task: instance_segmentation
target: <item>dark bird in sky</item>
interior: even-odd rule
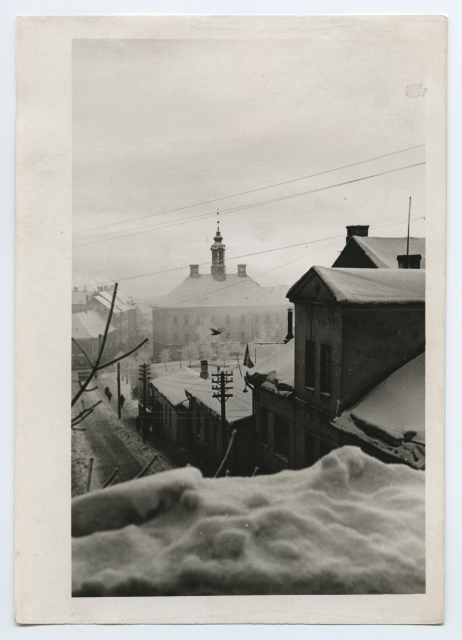
[[[219,328],[219,329],[210,328],[211,331],[211,335],[214,336],[220,335],[222,333],[223,329]]]

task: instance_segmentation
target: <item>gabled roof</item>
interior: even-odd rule
[[[135,307],[127,303],[120,293],[117,292],[114,308],[114,312],[123,312],[131,310]],[[113,292],[111,291],[102,291],[93,297],[102,303],[108,308],[110,308],[112,302]]]
[[[211,274],[205,274],[195,278],[188,277],[167,295],[157,301],[153,307],[173,307],[177,308],[206,307],[280,306],[285,304],[283,289],[262,287],[249,276],[241,277],[236,274],[227,275],[225,281],[216,281]]]
[[[233,396],[226,401],[226,418],[229,425],[237,421],[248,417],[252,415],[252,392],[243,393],[244,383],[243,378],[238,377],[235,372],[232,392]],[[212,388],[212,379],[204,380],[200,378],[195,382],[189,384],[186,388],[186,392],[197,400],[217,416],[221,416],[221,404],[219,400],[212,395],[216,393]]]
[[[185,392],[185,389],[190,383],[198,380],[199,374],[188,368],[184,368],[162,376],[157,377],[150,381],[150,385],[159,391],[174,407],[184,403],[187,399]]]
[[[99,315],[97,311],[93,310],[88,310],[72,314],[72,337],[76,340],[82,340],[98,338],[98,336],[103,334],[106,326],[106,320]],[[110,324],[108,334],[116,329]]]
[[[271,353],[260,362],[246,372],[250,381],[264,380],[261,386],[281,395],[286,395],[292,392],[294,388],[295,340],[291,339],[287,344],[273,345]]]
[[[353,245],[357,245],[377,268],[381,268],[398,269],[397,255],[406,255],[407,249],[407,237],[402,237],[394,238],[353,236],[345,247],[340,255],[334,263],[333,268],[337,265],[342,266],[343,253],[351,252]],[[425,238],[410,237],[409,254],[420,254],[422,258],[420,265],[423,270],[425,267]]]
[[[310,290],[310,286],[317,278],[321,281],[332,296],[333,300],[341,304],[412,304],[425,302],[425,270],[399,269],[349,269],[320,267],[316,266],[311,268],[299,281],[292,286],[287,295],[291,301],[315,301],[315,293]]]

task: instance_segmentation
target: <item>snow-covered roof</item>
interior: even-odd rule
[[[174,406],[182,404],[187,400],[185,389],[188,384],[197,380],[200,375],[188,368],[184,368],[174,372],[158,377],[150,381],[150,385],[156,389]]]
[[[334,426],[357,433],[362,431],[368,439],[391,445],[390,449],[400,458],[408,456],[414,466],[423,466],[425,462],[425,454],[423,446],[425,445],[425,354],[421,354],[407,363],[391,375],[333,421]]]
[[[241,277],[236,274],[227,275],[225,281],[216,281],[211,274],[203,274],[196,278],[188,277],[167,295],[157,301],[153,306],[162,307],[188,308],[193,307],[237,307],[280,306],[288,304],[284,300],[285,289],[262,287],[249,276]]]
[[[226,418],[229,425],[237,421],[248,417],[252,415],[252,392],[243,393],[244,381],[234,370],[234,380],[232,384],[233,388],[230,392],[234,395],[226,401]],[[193,397],[219,417],[221,414],[221,402],[212,396],[217,392],[212,389],[212,378],[205,380],[200,378],[195,382],[187,385],[186,390],[189,395]]]
[[[114,312],[117,313],[128,311],[135,307],[126,302],[122,296],[118,292],[116,298],[114,306]],[[108,308],[110,308],[112,302],[113,292],[111,291],[102,291],[93,297],[98,300],[102,303],[102,304]]]
[[[203,478],[199,470],[189,467],[167,471],[88,493],[72,500],[72,596],[160,596],[301,594],[305,595],[425,593],[425,474],[402,464],[386,464],[354,447],[343,447],[334,451],[309,468],[253,477]]]
[[[425,302],[425,270],[401,269],[371,269],[331,268],[316,266],[310,269],[289,291],[287,295],[291,300],[297,298],[303,287],[316,277],[320,278],[337,302],[352,304],[408,304]]]
[[[250,380],[260,378],[266,379],[261,386],[282,395],[292,392],[294,387],[294,373],[295,341],[291,340],[286,344],[272,345],[271,353],[252,368],[248,369],[247,374]]]
[[[93,310],[88,310],[72,314],[72,337],[77,340],[83,340],[97,338],[105,332],[106,320],[99,315],[97,311]],[[110,324],[108,334],[116,329]]]
[[[356,242],[359,246],[378,268],[383,268],[398,269],[398,265],[397,256],[406,254],[407,250],[407,238],[403,237],[395,238],[367,237],[353,236],[351,241]],[[420,265],[423,270],[425,267],[425,238],[410,237],[409,254],[420,254],[422,258]]]

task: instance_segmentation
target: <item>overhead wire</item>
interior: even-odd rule
[[[215,202],[219,202],[228,199],[280,186],[341,170],[366,163],[412,150],[424,147],[424,144],[414,146],[385,154],[364,160],[316,173],[258,188],[230,195],[180,207],[152,214],[148,214],[127,220],[109,223],[77,231],[73,233],[81,233],[111,226],[133,222],[138,220],[156,216],[163,215]]]
[[[327,186],[309,190],[245,205],[225,210],[220,211],[220,215],[246,210],[265,205],[328,190],[334,188],[347,185],[393,173],[399,171],[424,165],[426,161],[421,162],[354,179]],[[164,229],[191,222],[215,216],[217,212],[209,212],[211,213],[202,214],[170,223],[162,223],[158,225],[139,228],[133,232],[107,238],[95,239],[91,242],[74,245],[74,249],[95,244],[129,237],[154,230],[160,227]]]

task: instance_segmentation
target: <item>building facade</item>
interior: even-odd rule
[[[285,298],[285,287],[262,287],[247,275],[245,264],[238,265],[238,271],[234,274],[227,274],[225,256],[226,247],[223,243],[223,238],[218,228],[211,247],[212,259],[210,274],[200,274],[198,265],[190,265],[190,275],[169,294],[155,303],[152,310],[153,357],[155,361],[163,349],[169,349],[173,358],[179,358],[181,348],[192,343],[201,344],[211,342],[212,330],[216,332],[216,342],[237,342],[241,343],[279,341],[284,340],[285,318],[286,310],[289,305]]]
[[[264,361],[247,375],[254,388],[254,408],[256,420],[256,449],[258,462],[266,473],[309,466],[335,448],[349,444],[359,446],[366,452],[387,462],[403,462],[420,468],[418,448],[414,456],[409,455],[409,434],[397,437],[392,445],[384,425],[371,437],[371,427],[347,411],[373,392],[371,403],[378,405],[384,396],[376,390],[398,372],[402,372],[425,351],[425,275],[424,271],[372,269],[332,269],[314,267],[288,291],[288,296],[295,305],[295,337],[290,351],[288,345],[271,359]],[[404,403],[417,395],[406,384]],[[424,379],[419,378],[419,394],[424,387]],[[421,436],[413,445],[422,448]]]

